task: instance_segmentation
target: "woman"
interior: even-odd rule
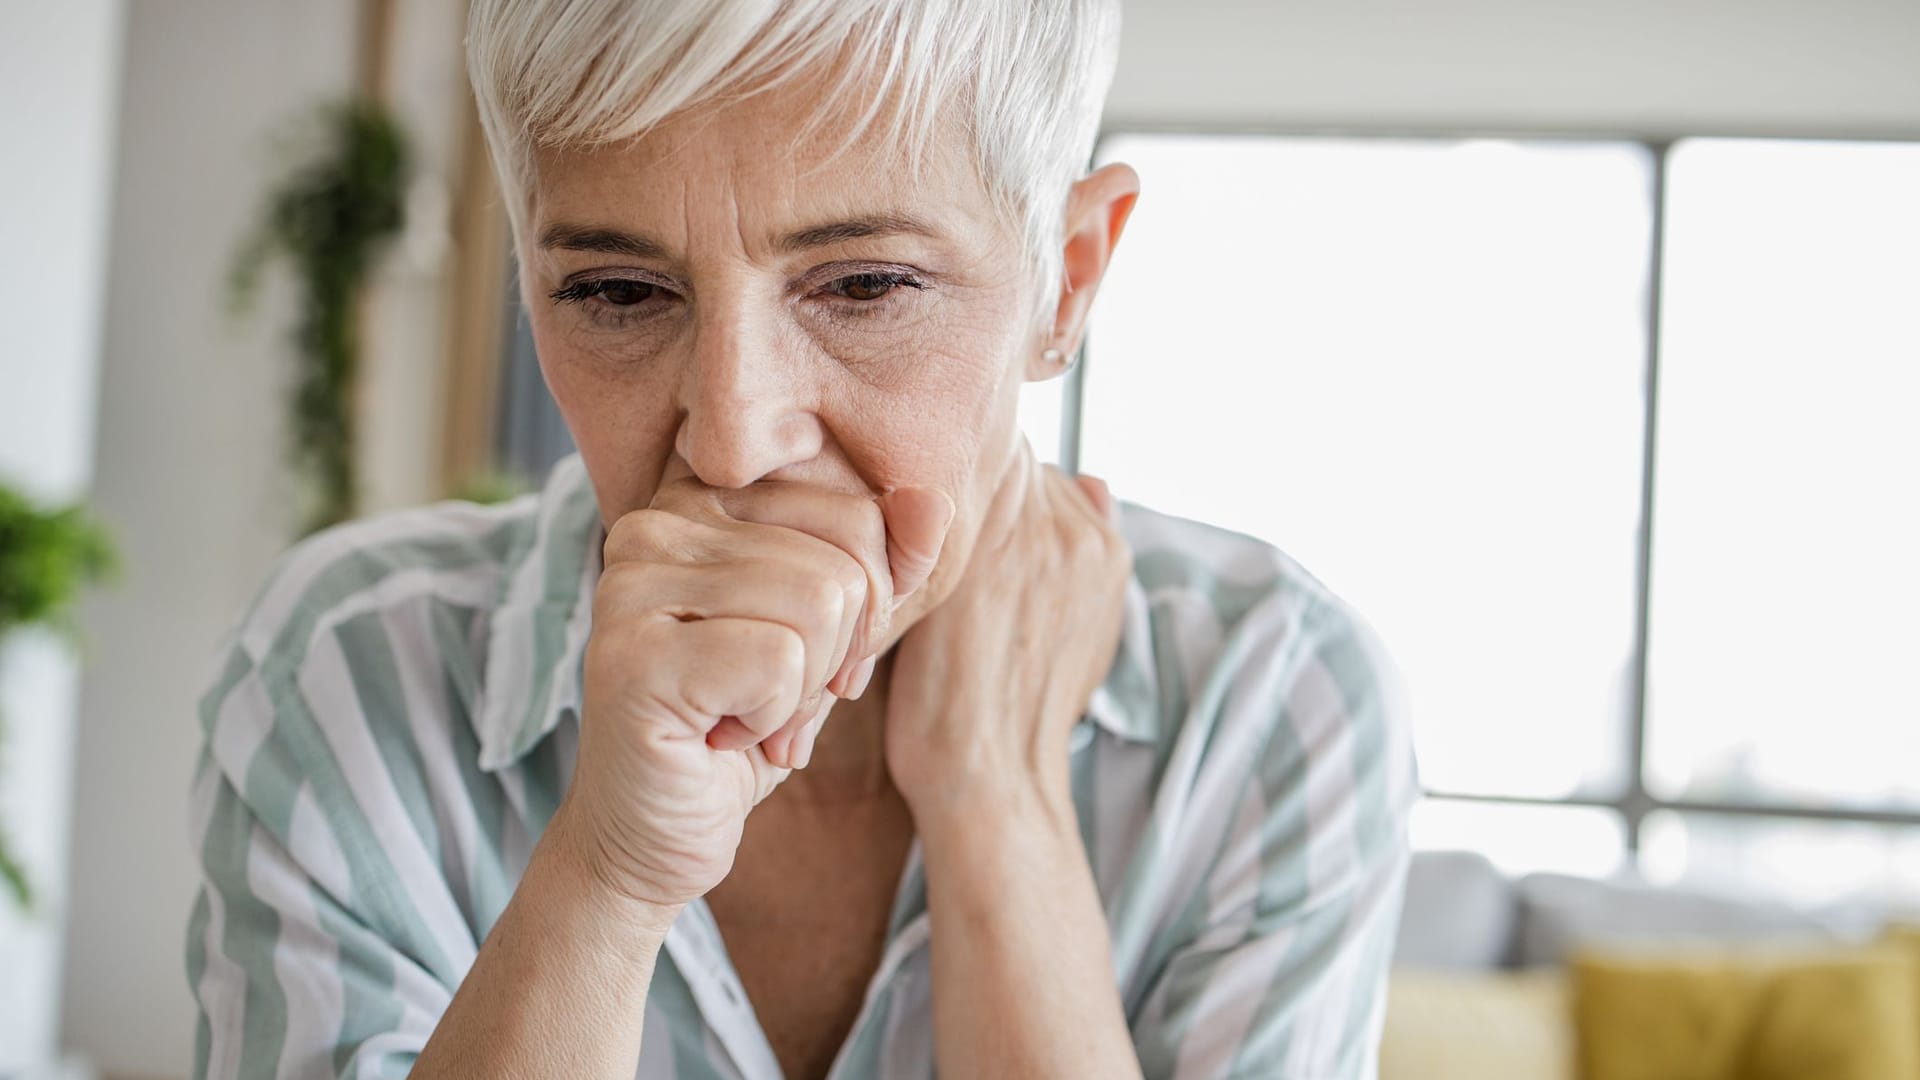
[[[523,294],[546,379],[580,447],[536,496],[493,510],[450,503],[325,533],[289,555],[237,631],[230,662],[204,702],[208,741],[193,800],[207,881],[190,930],[190,975],[202,1007],[200,1073],[215,1076],[622,1077],[1350,1077],[1370,1075],[1402,878],[1411,762],[1377,649],[1355,618],[1285,557],[1252,540],[1113,503],[1102,485],[1037,465],[1014,423],[1018,387],[1065,370],[1139,187],[1125,165],[1083,174],[1113,61],[1118,15],[1110,0],[479,1],[471,12],[469,65],[515,233]],[[1202,269],[1167,268],[1171,317],[1205,317]]]

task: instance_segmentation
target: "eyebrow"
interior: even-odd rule
[[[618,255],[641,259],[664,260],[668,257],[665,247],[651,238],[613,228],[574,225],[561,223],[550,226],[541,232],[540,247],[544,249],[560,249],[599,254]]]
[[[918,235],[933,238],[940,236],[939,230],[924,220],[902,213],[879,213],[808,227],[789,234],[777,241],[776,248],[784,254],[856,240],[901,235]],[[543,229],[539,247],[664,261],[670,257],[665,245],[647,236],[613,228],[559,223]]]
[[[904,213],[879,213],[811,227],[789,234],[776,245],[779,250],[789,253],[812,248],[827,246],[852,240],[909,234],[937,239],[939,232],[931,223]]]

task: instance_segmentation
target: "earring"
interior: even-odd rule
[[[1059,367],[1063,368],[1069,365],[1070,361],[1060,349],[1054,348],[1048,348],[1042,352],[1042,360],[1051,367]]]

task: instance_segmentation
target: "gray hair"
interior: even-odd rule
[[[1005,223],[1021,236],[1039,282],[1057,278],[1067,190],[1086,170],[1116,58],[1120,15],[1118,0],[474,0],[466,42],[469,75],[519,251],[530,207],[537,147],[588,147],[635,137],[682,110],[756,93],[829,61],[842,60],[839,90],[878,76],[878,89],[853,124],[857,136],[892,102],[890,130],[917,163],[943,111],[953,107],[970,136],[977,169]]]

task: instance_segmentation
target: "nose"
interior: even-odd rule
[[[700,481],[718,488],[742,488],[783,468],[813,459],[822,450],[823,434],[812,394],[806,384],[805,364],[783,354],[776,329],[744,317],[701,320],[680,384],[682,418],[674,446]]]

